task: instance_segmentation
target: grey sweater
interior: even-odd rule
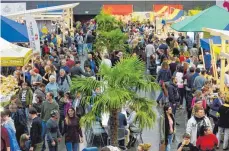
[[[47,121],[50,117],[50,114],[52,110],[56,110],[59,111],[59,106],[54,99],[52,103],[50,103],[50,102],[46,100],[46,101],[43,102],[41,108],[41,118],[43,121]]]
[[[51,117],[47,122],[46,124],[47,132],[47,140],[53,141],[54,140],[58,140],[56,139],[61,137],[61,136],[58,124],[58,121],[57,120],[53,120]]]

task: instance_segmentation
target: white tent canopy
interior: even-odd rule
[[[0,59],[1,63],[0,66],[24,66],[30,59],[32,54],[32,50],[29,48],[21,47],[17,45],[11,43],[7,41],[0,37]]]
[[[229,31],[225,30],[221,30],[209,28],[203,28],[203,31],[209,32],[210,34],[216,36],[221,36],[219,37],[226,39],[224,40],[229,40]]]
[[[6,15],[4,15],[11,18],[12,17],[22,17],[26,14],[34,15],[43,14],[44,14],[51,11],[59,10],[63,9],[63,10],[67,9],[71,9],[77,6],[78,5],[80,4],[78,3],[73,3],[71,4],[61,5],[49,7],[43,8],[34,9],[23,11],[17,13]]]

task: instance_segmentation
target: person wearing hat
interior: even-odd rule
[[[190,135],[187,133],[186,132],[183,136],[183,141],[180,143],[178,145],[177,151],[197,151],[197,148],[191,143],[190,142]]]
[[[58,124],[59,113],[58,110],[52,110],[50,114],[51,118],[47,121],[46,125],[47,131],[47,141],[49,148],[50,151],[58,151],[58,142],[62,141],[61,140],[61,135]]]
[[[40,117],[38,117],[37,112],[37,110],[33,107],[29,109],[29,115],[32,120],[32,123],[30,131],[30,138],[31,142],[30,151],[41,151],[42,149],[43,142],[42,139],[42,121]]]

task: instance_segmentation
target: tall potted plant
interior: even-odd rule
[[[121,30],[122,24],[123,23],[117,20],[111,15],[102,11],[95,17],[95,18],[97,26],[96,33],[97,31],[97,36],[95,42],[95,46],[98,51],[102,51],[103,52],[104,50],[109,52],[113,52],[115,50],[119,50],[124,51],[126,47],[125,41],[126,43],[128,36],[124,33]]]
[[[137,114],[135,122],[137,122],[140,128],[152,128],[153,124],[156,119],[156,115],[152,108],[154,105],[154,101],[151,100],[144,97],[139,96],[137,92],[141,91],[145,92],[149,91],[150,92],[155,88],[159,86],[156,83],[152,82],[150,77],[145,74],[145,64],[140,60],[136,57],[128,57],[121,60],[117,65],[112,68],[110,68],[105,65],[101,65],[100,69],[98,74],[102,77],[102,81],[98,81],[91,78],[74,78],[72,81],[72,91],[80,91],[84,94],[83,103],[89,103],[93,99],[94,103],[91,111],[81,118],[81,124],[92,125],[96,118],[96,115],[100,115],[104,113],[110,113],[110,119],[111,145],[118,146],[118,140],[117,142],[118,132],[118,110],[125,106],[126,104],[130,104],[134,107]],[[103,91],[96,96],[92,98],[92,90],[97,90],[95,89],[99,88]]]

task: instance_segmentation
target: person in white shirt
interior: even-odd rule
[[[109,55],[107,54],[105,54],[103,60],[102,58],[101,64],[104,64],[108,66],[109,67],[113,66],[112,65],[112,63],[110,59],[109,60]]]
[[[147,70],[149,68],[150,62],[150,56],[155,53],[155,48],[152,41],[149,41],[149,44],[146,45],[145,50],[146,55],[147,59]]]

